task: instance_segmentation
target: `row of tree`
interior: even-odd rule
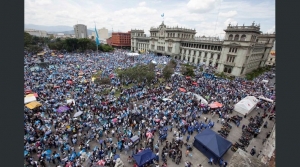
[[[82,38],[82,39],[71,38],[63,39],[63,40],[59,38],[58,39],[51,41],[48,45],[50,49],[55,50],[65,50],[69,52],[83,52],[89,50],[97,51],[96,50],[97,48],[96,43],[94,40],[86,39]],[[98,46],[98,48],[100,51],[107,52],[111,51],[114,49],[112,47],[106,44],[102,44]]]
[[[24,32],[24,50],[28,51],[29,52],[34,53],[34,54],[42,51],[43,50],[43,46],[44,46],[48,43],[50,42],[50,38],[45,37],[41,37],[33,36],[26,32]]]

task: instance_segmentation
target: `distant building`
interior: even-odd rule
[[[37,30],[31,29],[25,29],[25,33],[26,32],[33,36],[42,37],[48,37],[48,35],[46,31]]]
[[[112,33],[111,42],[109,41],[111,46],[116,47],[124,48],[124,47],[128,48],[126,47],[130,48],[131,40],[131,35],[130,31],[125,33],[123,32],[114,32]]]
[[[75,25],[74,26],[74,30],[75,36],[77,39],[84,38],[88,38],[87,26],[82,24],[77,24]]]
[[[108,29],[104,28],[102,28],[98,30],[98,33],[100,40],[105,40],[109,38],[108,33]]]
[[[107,44],[111,46],[112,46],[112,37],[109,37],[106,41]]]

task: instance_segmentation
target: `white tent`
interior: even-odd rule
[[[199,102],[201,99],[201,104],[208,105],[207,99],[206,101],[202,96],[201,96],[197,94],[190,92],[186,92],[188,93],[186,94],[193,95],[193,99],[195,97]]]
[[[158,63],[154,60],[150,61],[154,64],[156,64]]]
[[[24,104],[26,104],[37,100],[35,96],[28,96],[24,98]]]
[[[263,83],[268,83],[270,81],[266,80],[262,80]]]
[[[235,103],[234,110],[243,115],[245,115],[249,113],[255,108],[257,103],[258,103],[258,99],[257,99],[253,96],[247,96],[236,104]]]
[[[274,101],[270,99],[263,96],[259,96],[258,98],[262,100],[263,100],[273,103]]]

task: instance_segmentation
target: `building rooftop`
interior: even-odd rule
[[[240,149],[238,149],[233,155],[230,160],[228,164],[228,167],[268,167],[268,166],[260,161],[256,156],[252,156],[248,153]]]

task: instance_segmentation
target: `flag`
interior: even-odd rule
[[[163,17],[164,17],[164,13],[160,16]]]
[[[101,44],[100,43],[98,33],[95,25],[95,31],[96,35],[95,39],[96,43],[97,46]]]

